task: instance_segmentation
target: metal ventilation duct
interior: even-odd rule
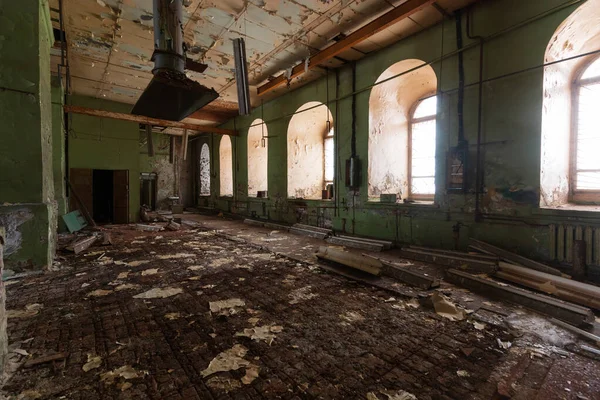
[[[247,68],[246,61],[246,52],[244,38],[233,39],[235,66],[235,73],[238,97],[239,113],[241,115],[248,115],[250,112],[250,100]]]
[[[153,78],[132,109],[133,114],[174,121],[179,121],[216,99],[219,95],[214,89],[206,87],[186,77],[184,71],[186,60],[184,53],[182,23],[182,0],[153,0],[154,22],[154,31],[155,49],[151,59],[155,64],[153,71]]]

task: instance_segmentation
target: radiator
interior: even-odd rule
[[[555,225],[549,225],[550,233],[550,255],[557,261],[568,264],[572,263],[573,253],[573,244],[574,240],[584,240],[586,243],[586,264],[591,265],[600,266],[600,227],[596,226],[589,226],[561,224]]]

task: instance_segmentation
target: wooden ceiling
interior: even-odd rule
[[[219,92],[220,98],[193,115],[194,122],[213,125],[226,121],[237,114],[237,96],[235,83],[232,38],[245,37],[253,107],[260,104],[256,89],[285,71],[335,43],[334,38],[341,34],[348,35],[406,2],[406,0],[184,0],[184,39],[188,45],[188,57],[209,66],[203,74],[187,71],[189,77]],[[152,0],[63,0],[64,20],[72,87],[72,93],[105,99],[133,105],[151,79],[153,42]],[[337,68],[349,61],[357,60],[441,21],[445,12],[451,12],[477,0],[438,0],[433,4],[429,4],[421,10],[375,34],[321,64],[329,68]],[[292,81],[289,89],[285,84],[260,97],[267,100],[323,76],[326,71],[321,68],[313,68]],[[52,68],[55,74],[60,63],[60,52],[56,47],[53,51]],[[52,15],[55,28],[59,28],[57,14],[55,10]],[[58,0],[51,0],[51,8],[58,9]]]

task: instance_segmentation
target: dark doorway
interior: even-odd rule
[[[93,218],[98,223],[112,223],[114,214],[113,187],[113,170],[93,170]]]

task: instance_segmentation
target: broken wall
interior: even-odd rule
[[[324,186],[324,159],[325,155],[324,140],[328,132],[333,126],[333,119],[330,111],[325,105],[318,102],[308,102],[300,107],[290,121],[287,133],[287,189],[288,197],[299,199],[321,199]]]
[[[65,178],[65,133],[64,112],[63,108],[64,100],[64,91],[61,81],[56,77],[52,77],[52,157],[53,161],[52,165],[53,169],[54,197],[57,204],[57,210],[58,226],[59,232],[66,231],[66,227],[61,217],[68,212]]]
[[[220,196],[233,196],[234,185],[233,182],[233,177],[232,144],[229,136],[223,136],[219,143],[219,184]]]
[[[317,225],[331,224],[339,231],[407,243],[448,248],[467,248],[468,237],[475,237],[532,257],[550,260],[551,225],[564,223],[600,226],[600,217],[597,212],[540,208],[542,128],[544,100],[544,70],[538,67],[544,62],[546,50],[560,24],[577,8],[573,5],[567,6],[560,0],[529,2],[514,0],[476,2],[471,11],[471,34],[490,38],[484,45],[481,164],[483,168],[483,191],[481,195],[480,214],[476,219],[475,196],[475,176],[477,152],[479,53],[478,41],[464,37],[464,56],[466,85],[464,101],[464,123],[469,152],[467,172],[468,186],[465,194],[446,191],[446,152],[458,143],[458,65],[455,20],[448,21],[402,40],[382,50],[370,54],[356,63],[356,150],[361,163],[359,188],[353,191],[345,187],[345,162],[352,153],[352,67],[336,70],[339,86],[333,78],[322,78],[268,102],[248,116],[236,118],[236,127],[240,133],[239,148],[235,155],[241,171],[236,178],[236,185],[247,189],[247,166],[246,131],[255,119],[264,118],[270,135],[268,161],[269,199],[250,199],[242,191],[236,199],[221,199],[214,188],[211,198],[216,208],[235,211],[248,216],[252,210],[265,208],[264,217],[285,223],[302,222]],[[438,78],[438,106],[436,157],[436,192],[434,204],[384,204],[369,201],[368,167],[369,163],[369,109],[370,89],[384,70],[398,62],[414,59],[430,62]],[[296,200],[287,198],[287,135],[291,114],[308,102],[316,101],[326,104],[328,99],[335,124],[336,150],[336,201]],[[211,147],[212,155],[218,157],[218,149]],[[222,127],[235,128],[231,120]],[[441,54],[450,55],[437,62]]]
[[[545,207],[554,207],[566,205],[569,201],[571,158],[571,135],[574,124],[572,116],[575,92],[574,81],[578,78],[577,73],[592,60],[596,59],[598,55],[594,54],[589,56],[544,67],[544,88],[541,153],[541,187],[540,206]],[[567,18],[558,28],[548,46],[545,57],[544,62],[549,63],[587,53],[597,51],[600,47],[600,33],[597,28],[600,20],[600,1],[592,0],[583,5]]]
[[[261,119],[257,119],[252,122],[247,135],[247,154],[248,165],[247,169],[248,173],[248,197],[256,197],[258,191],[268,191],[268,139],[263,137],[268,135],[268,130]]]
[[[51,26],[48,1],[26,0],[22,2],[3,2],[0,17],[0,37],[4,38],[0,47],[0,119],[0,193],[0,226],[6,227],[5,268],[17,272],[25,270],[43,269],[51,265],[55,249],[57,222],[57,209],[54,192],[52,145],[52,119],[50,61],[50,49],[54,40]]]
[[[379,199],[380,194],[397,194],[399,199],[408,195],[408,155],[409,121],[411,112],[418,100],[436,93],[437,87],[437,77],[432,67],[428,66],[409,72],[407,72],[425,63],[421,60],[409,59],[397,63],[386,69],[378,78],[376,82],[385,82],[371,89],[369,101],[368,179],[368,192],[369,198]],[[404,74],[393,79],[389,79],[399,74]]]
[[[129,170],[129,220],[133,222],[138,220],[139,215],[140,201],[139,126],[138,123],[78,114],[70,114],[69,133],[68,161],[69,168],[81,168],[115,170]],[[128,113],[132,106],[88,97],[74,95],[69,97],[71,104],[90,108],[116,112]]]
[[[175,165],[170,162],[169,156],[170,152],[170,136],[153,132],[152,134],[154,150],[154,157],[148,157],[148,150],[145,132],[140,132],[139,165],[140,173],[155,173],[157,176],[156,208],[162,210],[170,210],[170,202],[167,197],[175,196]]]

